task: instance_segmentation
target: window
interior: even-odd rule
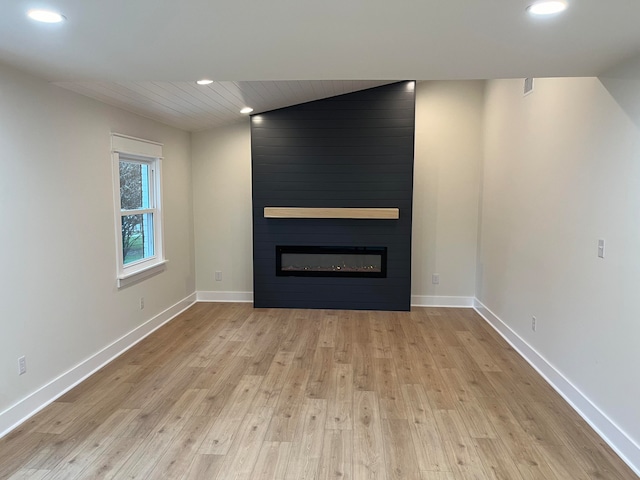
[[[162,271],[166,262],[164,256],[162,243],[163,239],[161,205],[161,171],[162,145],[156,143],[113,133],[112,138],[114,185],[114,194],[116,217],[116,238],[118,257],[118,286],[121,287]]]

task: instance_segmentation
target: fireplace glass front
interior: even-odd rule
[[[382,278],[386,277],[386,269],[387,247],[344,247],[322,246],[276,246],[276,276],[283,276],[348,277],[375,277]]]

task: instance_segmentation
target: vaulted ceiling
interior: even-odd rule
[[[203,86],[198,85],[193,81],[171,82],[146,81],[134,82],[56,82],[57,85],[133,112],[185,130],[198,131],[240,121],[243,116],[240,112],[241,108],[250,107],[257,113],[382,85],[389,82],[352,80],[336,81],[325,80],[323,81],[219,81]]]
[[[622,59],[640,53],[640,2],[633,0],[569,0],[569,10],[554,18],[533,18],[525,12],[530,0],[327,0],[318,3],[301,0],[124,0],[98,1],[76,0],[14,0],[5,3],[0,19],[0,62],[10,64],[70,89],[189,130],[197,130],[240,119],[237,107],[252,106],[257,112],[398,80],[517,78],[529,76],[594,76]],[[57,9],[67,17],[67,22],[55,25],[35,24],[24,15],[29,8],[44,6]],[[219,82],[197,91],[194,80],[209,77]]]

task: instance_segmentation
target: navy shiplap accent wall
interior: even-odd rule
[[[415,109],[414,81],[394,84],[290,107],[253,116],[251,120],[254,258],[254,307],[392,310],[409,310],[411,285],[411,244]],[[285,277],[276,275],[276,245],[361,246],[388,248],[387,278]],[[264,219],[263,210],[265,206],[284,207],[398,207],[401,217],[397,220],[331,219]]]

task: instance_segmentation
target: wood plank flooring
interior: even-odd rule
[[[486,479],[526,480],[581,479],[625,480],[638,478],[558,395],[471,309],[416,308],[411,312],[380,312],[254,309],[248,304],[216,304],[198,303],[0,440],[0,479],[226,479],[455,480]]]

